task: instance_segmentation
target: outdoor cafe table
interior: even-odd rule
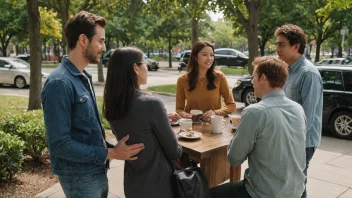
[[[228,123],[226,127],[222,131],[222,133],[217,134],[211,133],[211,124],[202,123],[204,124],[192,124],[193,131],[201,132],[203,136],[199,139],[195,140],[190,140],[181,138],[177,135],[179,144],[183,146],[183,150],[185,153],[189,154],[190,158],[200,163],[200,167],[204,173],[208,181],[210,187],[216,186],[222,183],[228,179],[230,179],[231,182],[240,180],[241,176],[241,166],[234,167],[229,164],[227,157],[227,148],[231,140],[234,135],[234,131],[232,129],[232,124]],[[179,132],[180,128],[179,126],[173,126],[173,129],[176,134]],[[225,118],[227,122],[229,122],[229,118]]]

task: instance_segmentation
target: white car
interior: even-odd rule
[[[339,66],[343,65],[350,64],[349,61],[350,63],[349,59],[345,58],[327,58],[329,59],[325,59],[319,62],[316,62],[315,65],[318,66],[330,66],[334,65]]]
[[[30,67],[28,63],[20,59],[4,57],[0,57],[0,84],[5,84],[14,85],[18,88],[23,88],[29,85],[30,85]],[[42,80],[45,80],[49,74],[45,73],[42,72]]]

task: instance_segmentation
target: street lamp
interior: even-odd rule
[[[341,32],[340,32],[342,36],[342,42],[341,45],[343,51],[344,49],[344,39],[346,34],[348,34],[349,30],[348,31],[347,27],[343,27],[345,28],[341,29]]]

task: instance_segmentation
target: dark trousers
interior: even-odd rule
[[[304,191],[301,197],[302,198],[306,198],[307,196],[306,188],[307,180],[307,172],[309,165],[309,163],[313,156],[316,149],[315,147],[309,147],[307,148],[306,149],[306,166],[304,170],[304,173],[306,177],[305,178],[305,186]]]
[[[244,181],[242,179],[242,181],[226,183],[212,188],[210,189],[211,197],[212,198],[251,198],[251,197],[248,193],[245,187]]]

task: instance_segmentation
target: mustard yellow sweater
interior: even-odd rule
[[[214,110],[217,115],[226,115],[236,111],[236,105],[229,87],[225,75],[221,71],[215,70],[214,72],[216,77],[214,82],[216,86],[216,88],[212,90],[208,90],[207,87],[208,81],[205,77],[197,80],[196,87],[192,91],[188,91],[189,87],[187,73],[179,77],[177,82],[176,95],[176,111],[180,116],[184,117],[184,114],[190,112],[190,110],[195,109],[202,110],[203,113],[209,110]],[[221,96],[224,100],[225,105],[222,108],[221,103]]]

